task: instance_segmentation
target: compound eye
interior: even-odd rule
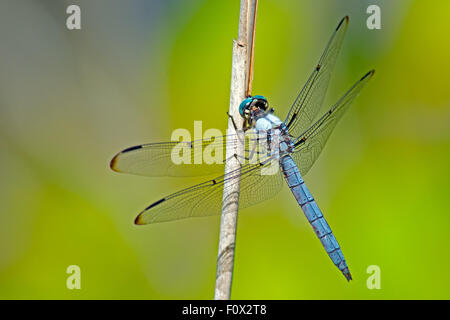
[[[252,99],[249,97],[242,101],[239,107],[239,112],[242,117],[245,117],[248,111],[251,106],[252,102]]]
[[[267,100],[259,99],[255,102],[255,104],[254,105],[260,109],[265,111],[266,109],[267,111],[268,105],[268,104]]]

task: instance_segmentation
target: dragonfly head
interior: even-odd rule
[[[267,100],[264,96],[260,95],[256,95],[254,96],[250,96],[246,98],[246,99],[242,101],[239,107],[239,111],[240,115],[244,118],[248,118],[251,116],[251,112],[254,110],[259,109],[264,112],[267,110],[269,105]]]

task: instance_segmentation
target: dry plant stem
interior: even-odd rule
[[[239,194],[239,183],[228,184],[224,183],[222,211],[220,229],[218,255],[216,277],[215,300],[225,300],[230,298],[231,285],[233,272],[234,256]],[[234,40],[233,47],[233,57],[232,82],[229,113],[235,120],[237,127],[242,126],[242,119],[239,114],[233,106],[238,105],[245,95],[246,72],[242,72],[245,68],[247,57],[247,52],[246,47]],[[232,156],[239,151],[232,146],[239,144],[234,144],[232,139],[228,139],[226,149],[226,156],[225,171],[226,173],[240,168],[239,160]],[[228,134],[235,132],[231,119],[229,119]]]
[[[258,0],[254,0],[253,9],[254,10],[249,10],[249,14],[251,14],[250,19],[250,23],[252,26],[252,28],[248,30],[248,39],[250,40],[251,46],[248,48],[250,49],[249,54],[249,61],[248,82],[247,87],[246,96],[250,96],[252,93],[252,86],[254,66],[254,56],[255,40],[256,24],[257,16]]]
[[[240,185],[234,181],[230,183],[225,182],[223,192],[223,199],[218,252],[216,277],[215,296],[215,300],[226,300],[230,299],[231,287],[233,272],[236,232],[239,203],[239,195]],[[238,40],[233,40],[233,49],[232,72],[230,101],[229,114],[234,120],[237,127],[242,129],[243,120],[239,114],[238,108],[240,103],[245,97],[248,92],[248,88],[250,76],[250,54],[248,49],[252,47],[251,43],[254,29],[253,23],[256,17],[256,0],[241,0],[240,11]],[[225,173],[240,169],[240,163],[233,155],[238,155],[242,154],[242,146],[231,139],[227,139]],[[229,118],[227,134],[231,134],[235,132],[232,120]],[[253,15],[248,13],[253,11]]]

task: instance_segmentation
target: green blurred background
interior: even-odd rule
[[[193,128],[193,120],[203,120],[203,128],[226,128],[229,97],[232,45],[238,29],[239,1],[200,0],[120,1],[1,0],[0,11],[0,299],[213,299],[219,224],[219,216],[146,226],[133,226],[133,219],[143,207],[171,192],[203,179],[148,178],[116,174],[109,169],[108,162],[117,151],[136,144],[169,140],[174,128]],[[350,24],[326,100],[328,107],[355,81],[371,68],[377,69],[374,77],[335,130],[321,156],[305,180],[323,210],[342,248],[355,281],[348,283],[330,261],[286,186],[276,198],[242,211],[239,217],[232,299],[450,299],[449,247],[450,135],[450,44],[448,40],[450,1],[329,1],[260,0],[256,40],[254,92],[266,95],[280,116],[284,116],[316,63],[333,29],[342,16],[350,15]],[[69,32],[65,25],[67,5],[76,4],[81,6],[82,30]],[[366,29],[366,7],[377,3],[382,9],[382,30]],[[66,268],[73,264],[81,266],[81,290],[66,289]],[[368,265],[378,265],[381,270],[381,290],[369,290],[366,285]]]

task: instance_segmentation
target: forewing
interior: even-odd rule
[[[348,24],[348,18],[346,15],[339,23],[328,43],[317,65],[307,81],[305,85],[297,97],[289,112],[285,122],[288,127],[290,135],[294,137],[298,137],[302,133],[309,127],[316,116],[323,103],[334,66],[343,41]]]
[[[117,172],[148,176],[170,176],[177,177],[200,176],[224,171],[225,154],[227,139],[231,139],[230,148],[235,144],[242,144],[244,152],[240,157],[248,160],[252,157],[257,159],[259,152],[258,134],[250,132],[242,133],[221,136],[217,136],[207,139],[188,141],[176,141],[145,144],[128,148],[120,152],[111,160],[110,165],[111,169]],[[187,161],[181,162],[179,157],[183,157]]]
[[[316,122],[302,135],[298,139],[294,141],[295,149],[293,156],[302,175],[306,174],[312,166],[320,154],[326,143],[329,137],[339,120],[350,106],[365,85],[372,77],[375,70],[371,70],[352,86],[345,95],[340,98],[337,103]]]

